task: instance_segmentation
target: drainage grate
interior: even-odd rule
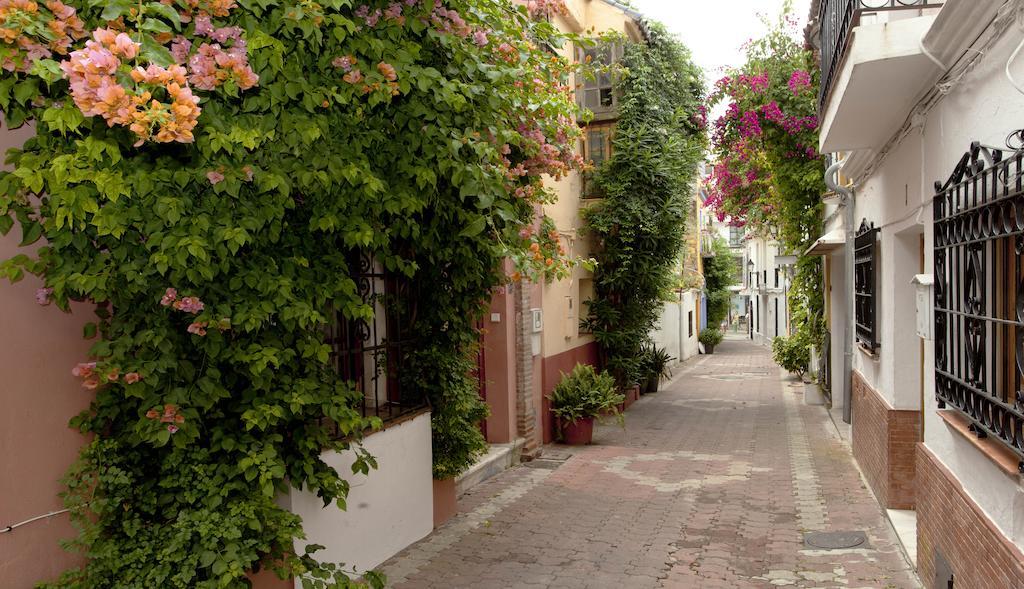
[[[814,532],[805,534],[804,538],[805,544],[809,548],[829,550],[834,550],[856,548],[868,548],[869,546],[866,534],[862,531],[838,531],[836,532]]]

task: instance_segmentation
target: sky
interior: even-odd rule
[[[723,66],[740,65],[743,61],[742,45],[749,39],[761,36],[767,30],[760,17],[766,16],[773,20],[780,14],[785,0],[632,0],[633,5],[647,17],[663,22],[672,32],[676,33],[691,50],[698,65],[705,69],[710,84],[719,79]],[[793,14],[799,18],[801,31],[806,22],[811,0],[793,0]]]

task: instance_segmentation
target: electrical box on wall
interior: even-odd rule
[[[915,276],[911,282],[915,288],[916,314],[916,327],[917,335],[926,340],[932,340],[932,329],[934,313],[933,308],[934,301],[932,292],[933,292],[934,277],[930,274],[920,274]]]
[[[538,333],[542,332],[543,328],[543,313],[542,309],[536,308],[531,309],[532,323],[531,322],[532,329],[532,333]]]

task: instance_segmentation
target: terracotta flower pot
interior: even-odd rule
[[[625,406],[627,408],[633,404],[640,399],[640,385],[634,385],[625,391],[626,395]]]
[[[586,445],[591,443],[593,435],[594,418],[590,417],[581,419],[575,422],[562,422],[561,426],[564,442],[569,445]]]

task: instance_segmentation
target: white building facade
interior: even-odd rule
[[[1024,266],[1024,193],[1021,189],[1024,61],[1014,59],[1024,43],[1024,5],[1016,0],[878,1],[822,0],[814,5],[809,36],[821,49],[822,85],[820,151],[841,160],[835,196],[828,200],[826,229],[812,252],[824,255],[834,401],[849,402],[854,454],[876,498],[885,508],[916,511],[916,565],[926,588],[1011,588],[1024,584],[1024,396],[1020,393],[1024,360]]]

